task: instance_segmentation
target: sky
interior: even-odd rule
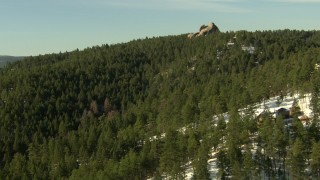
[[[0,0],[0,55],[26,56],[71,51],[104,44],[115,44],[148,37],[153,37],[182,34],[197,31],[201,25],[213,22],[224,32],[228,31],[247,30],[247,31],[289,29],[306,30],[320,30],[320,0],[198,0]]]

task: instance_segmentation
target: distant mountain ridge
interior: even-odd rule
[[[0,67],[6,66],[5,65],[9,62],[13,62],[21,60],[25,57],[21,56],[12,56],[4,55],[0,55]]]

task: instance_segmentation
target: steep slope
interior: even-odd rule
[[[243,109],[239,109],[239,114],[245,118],[249,109],[253,111],[252,118],[261,120],[261,115],[268,111],[272,117],[276,119],[277,113],[275,113],[281,109],[293,110],[296,107],[301,107],[298,113],[304,116],[310,117],[309,120],[313,117],[311,106],[311,94],[307,94],[301,95],[297,94],[293,95],[289,95],[282,97],[281,96],[273,97],[262,102],[251,105]],[[218,164],[220,163],[217,157],[219,153],[226,149],[212,147],[209,152],[209,156],[207,168],[210,175],[210,179],[215,179],[220,178]],[[259,138],[259,135],[257,134],[249,138],[252,144],[252,148],[251,151],[253,160],[257,154],[257,149],[262,147],[255,141]],[[185,165],[185,172],[184,179],[194,179],[194,168],[192,165],[192,160]],[[213,126],[217,126],[217,122],[219,121],[219,118],[223,118],[226,123],[229,123],[230,115],[227,111],[226,113],[213,116]],[[293,126],[292,121],[292,117],[287,117],[289,118],[283,120],[286,122],[285,127],[287,130],[292,131],[291,128]],[[163,139],[166,135],[164,132],[159,138],[155,137],[151,138],[152,141],[159,140]],[[309,128],[311,121],[302,121],[305,128]],[[187,127],[183,127],[177,131],[184,133],[186,132]],[[225,141],[220,141],[220,147],[224,147]],[[164,179],[170,179],[171,177],[167,177],[164,175],[162,176],[167,178]],[[260,172],[266,176],[265,172]],[[288,167],[287,171],[290,169]],[[153,177],[149,179],[154,179]]]
[[[233,125],[242,122],[235,110],[271,97],[296,91],[312,93],[313,111],[317,111],[317,99],[319,91],[319,71],[314,68],[320,56],[320,33],[316,31],[284,31],[248,32],[244,31],[213,34],[193,39],[187,39],[185,35],[136,40],[128,43],[88,48],[83,51],[77,51],[32,57],[12,64],[0,71],[0,179],[18,179],[22,178],[57,179],[63,178],[80,179],[96,178],[109,179],[143,179],[164,174],[177,178],[182,178],[186,163],[191,161],[196,175],[201,179],[209,174],[206,169],[210,148],[220,142],[214,138],[228,132],[241,133],[242,132],[228,130],[221,121],[218,129],[212,127],[212,116],[230,111],[231,119],[238,119],[227,124]],[[241,158],[233,163],[222,164],[228,171],[226,175],[236,173],[237,165],[244,163]],[[234,156],[220,155],[228,162],[242,153],[236,147]],[[256,47],[253,53],[242,50],[242,45]],[[160,136],[164,133],[167,137],[152,142],[149,137]],[[175,130],[188,125],[185,135]],[[228,47],[227,43],[236,36],[234,45]],[[231,134],[227,138],[241,137],[239,134]],[[314,142],[319,141],[315,135]]]

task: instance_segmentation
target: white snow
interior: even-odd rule
[[[310,109],[311,94],[298,95],[300,94],[298,93],[291,96],[289,95],[285,96],[281,99],[279,96],[273,97],[267,100],[261,102],[254,105],[253,106],[255,116],[257,116],[261,114],[261,113],[265,111],[269,111],[270,113],[274,113],[281,108],[284,108],[289,110],[292,106],[295,100],[297,101],[298,105],[303,113],[305,115],[309,117],[309,118],[313,117],[311,107]],[[240,114],[246,109],[246,108],[240,110]]]
[[[300,99],[299,98],[298,104],[301,109],[301,110],[304,114],[305,115],[310,118],[314,116],[313,115],[310,103],[311,101],[311,93],[303,95]]]
[[[292,96],[288,95],[283,97],[282,99],[278,96],[274,97],[259,103],[254,104],[253,107],[255,118],[263,112],[268,111],[274,114],[279,108],[284,108],[289,110],[292,106],[295,100],[297,101],[298,105],[303,113],[305,115],[310,118],[313,116],[311,108],[310,109],[311,94],[306,94],[300,95],[297,93]],[[208,170],[210,174],[210,179],[217,179],[218,177],[219,168],[217,166],[217,154],[219,150],[215,150],[212,148],[209,154],[208,166]],[[185,179],[189,180],[192,179],[194,173],[191,161],[190,161],[184,166],[186,167],[185,174]],[[218,119],[222,117],[228,124],[230,116],[227,112],[222,114],[213,116],[213,122],[217,122]],[[253,144],[251,152],[254,154],[257,149],[257,144]],[[247,108],[239,109],[239,114],[243,116]],[[187,128],[183,127],[178,130],[178,131],[184,134]],[[159,139],[156,135],[148,139],[151,141]],[[160,139],[165,137],[164,133],[160,135]]]
[[[208,162],[208,170],[210,174],[210,179],[215,179],[219,178],[217,176],[219,170],[217,166],[217,158],[213,158],[215,159],[209,159]]]
[[[303,113],[305,115],[309,117],[309,118],[312,117],[312,111],[310,107],[311,94],[308,94],[300,95],[297,93],[292,96],[288,95],[283,97],[283,99],[281,99],[278,95],[277,97],[273,97],[260,103],[253,105],[254,114],[256,117],[262,113],[263,112],[267,110],[272,113],[275,113],[278,109],[283,108],[287,109],[289,110],[292,106],[295,100],[297,101],[298,105]],[[211,158],[208,161],[208,170],[210,174],[210,179],[217,179],[219,170],[217,166],[217,160],[216,155],[218,152],[218,150],[215,151],[212,147],[210,154],[209,154]],[[213,121],[216,122],[220,118],[218,117],[223,117],[227,123],[230,117],[231,116],[227,113],[223,113],[223,114],[213,116]],[[193,171],[191,166],[185,170],[187,175],[186,179],[191,179],[193,175]],[[257,148],[257,144],[253,144],[253,149],[250,151],[254,154],[256,152]],[[248,108],[244,108],[239,110],[239,114],[242,115],[246,114],[243,112]]]

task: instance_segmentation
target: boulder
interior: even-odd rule
[[[200,31],[204,29],[208,27],[204,25],[203,25],[199,28],[199,32],[202,32]]]
[[[218,27],[212,22],[211,22],[206,26],[207,25],[202,25],[199,29],[199,31],[195,33],[191,33],[187,35],[189,36],[186,36],[191,39],[192,38],[194,37],[205,36],[211,33],[220,32]]]
[[[217,26],[212,22],[210,23],[209,23],[207,28],[208,32],[212,33],[213,32],[219,32],[219,30]]]
[[[198,36],[202,36],[207,34],[208,32],[207,28],[202,29],[199,33]]]

